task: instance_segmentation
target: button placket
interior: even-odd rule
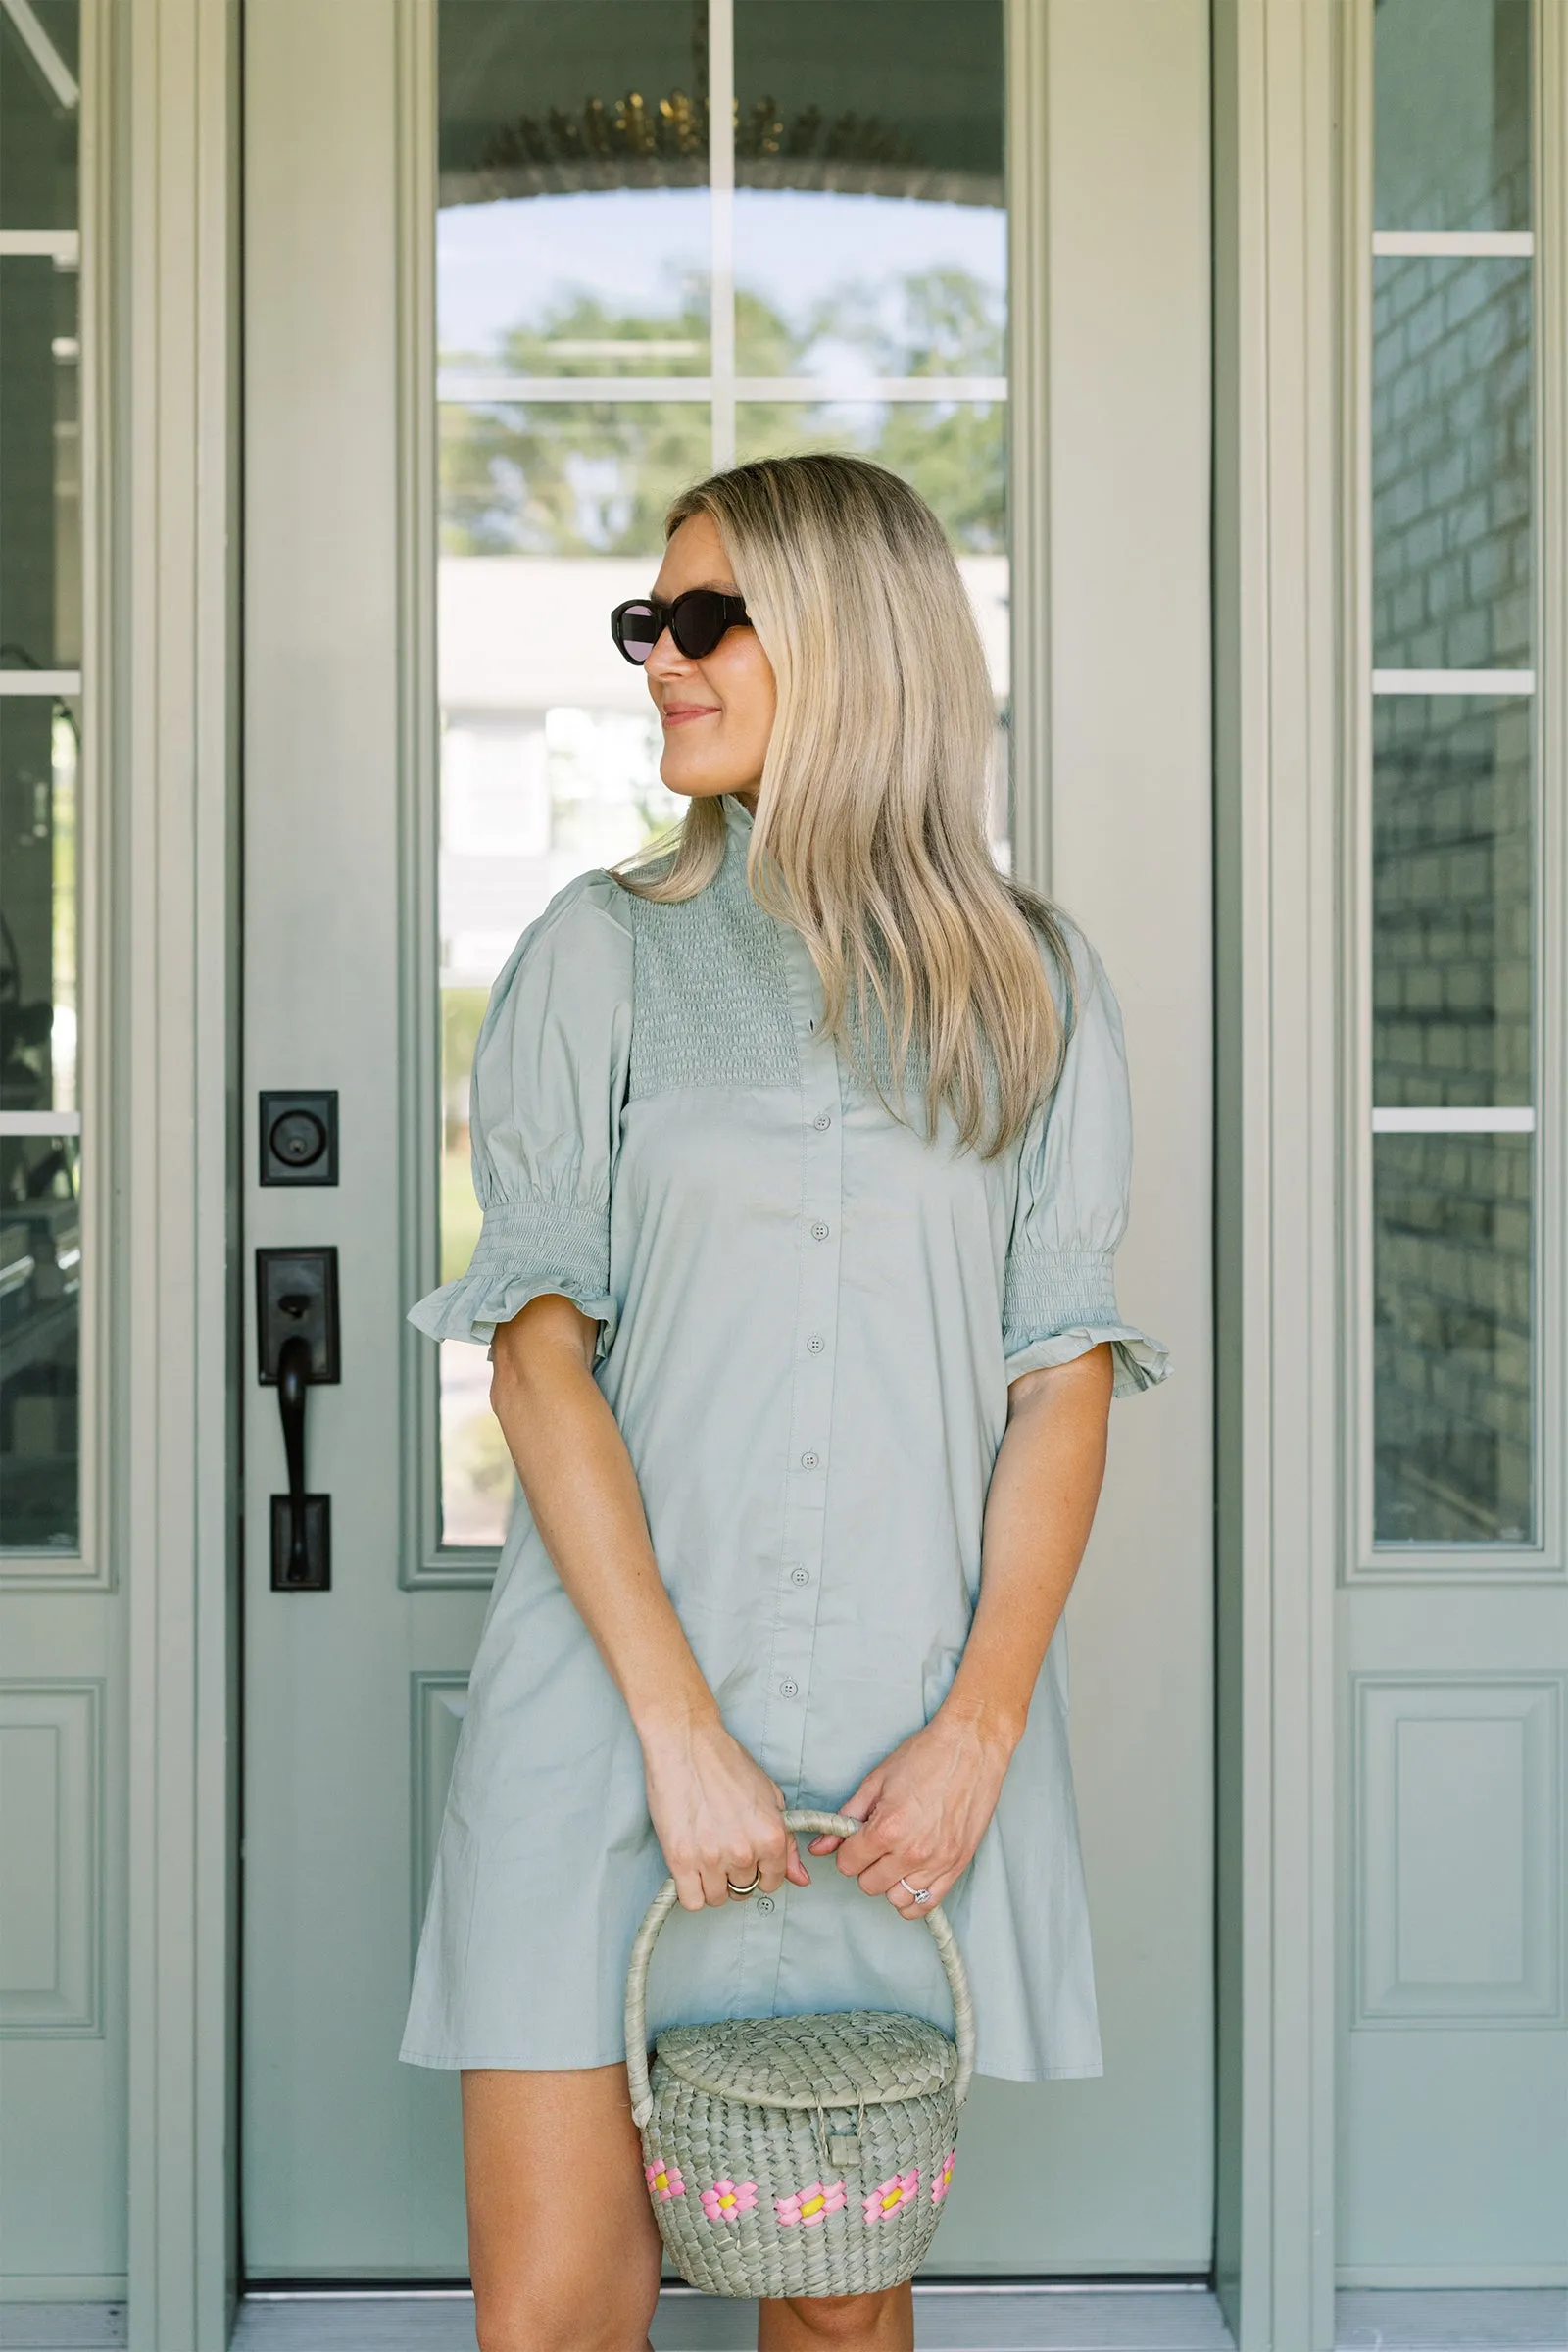
[[[832,1473],[832,1407],[837,1327],[843,1188],[839,1066],[834,1045],[816,1036],[821,992],[808,954],[797,933],[780,927],[801,1070],[800,1122],[802,1176],[796,1253],[797,1281],[796,1342],[779,1576],[776,1582],[761,1762],[792,1798],[799,1795],[809,1709],[828,1486]]]

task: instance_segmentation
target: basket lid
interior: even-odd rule
[[[668,2072],[694,2088],[746,2103],[803,2109],[881,2104],[937,2092],[956,2082],[959,2057],[954,2042],[930,2022],[897,2012],[852,2011],[729,2020],[667,2029],[657,2040],[657,2059]]]

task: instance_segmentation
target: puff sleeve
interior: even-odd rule
[[[475,1049],[470,1103],[473,1183],[484,1220],[467,1273],[423,1298],[410,1311],[409,1319],[431,1337],[489,1343],[495,1330],[538,1295],[563,1294],[601,1325],[597,1352],[607,1352],[617,1320],[610,1268],[611,1194],[629,1061],[632,998],[632,943],[615,882],[601,872],[569,884],[524,933],[494,986]]]
[[[1004,1271],[1004,1329],[1006,1379],[1072,1360],[1102,1341],[1111,1343],[1114,1361],[1113,1396],[1128,1396],[1166,1379],[1171,1365],[1163,1345],[1121,1319],[1115,1296],[1112,1259],[1126,1228],[1130,1192],[1131,1115],[1121,1018],[1116,1000],[1098,956],[1081,934],[1069,931],[1075,997],[1068,1043],[1058,1083],[1026,1131],[1021,1151],[1018,1195]],[[1065,995],[1053,971],[1058,999]]]

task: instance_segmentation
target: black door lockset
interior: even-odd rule
[[[271,1587],[277,1591],[324,1591],[330,1588],[330,1495],[306,1493],[305,1423],[308,1387],[336,1384],[341,1380],[337,1250],[328,1248],[260,1248],[256,1253],[259,1375],[263,1384],[278,1387],[289,1492],[271,1496]]]
[[[261,1092],[259,1100],[260,1183],[264,1186],[336,1186],[338,1182],[338,1097],[335,1090]]]

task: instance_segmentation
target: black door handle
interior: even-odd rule
[[[306,1429],[307,1392],[312,1385],[334,1384],[340,1379],[340,1347],[337,1302],[337,1254],[334,1248],[258,1250],[257,1256],[259,1373],[264,1385],[277,1385],[288,1492],[271,1495],[271,1589],[296,1592],[330,1589],[330,1495],[306,1492]]]
[[[288,1481],[287,1505],[287,1534],[284,1578],[287,1584],[297,1586],[308,1581],[310,1568],[307,1523],[305,1453],[305,1421],[307,1393],[311,1374],[311,1350],[309,1341],[297,1334],[283,1343],[278,1361],[278,1395]]]

